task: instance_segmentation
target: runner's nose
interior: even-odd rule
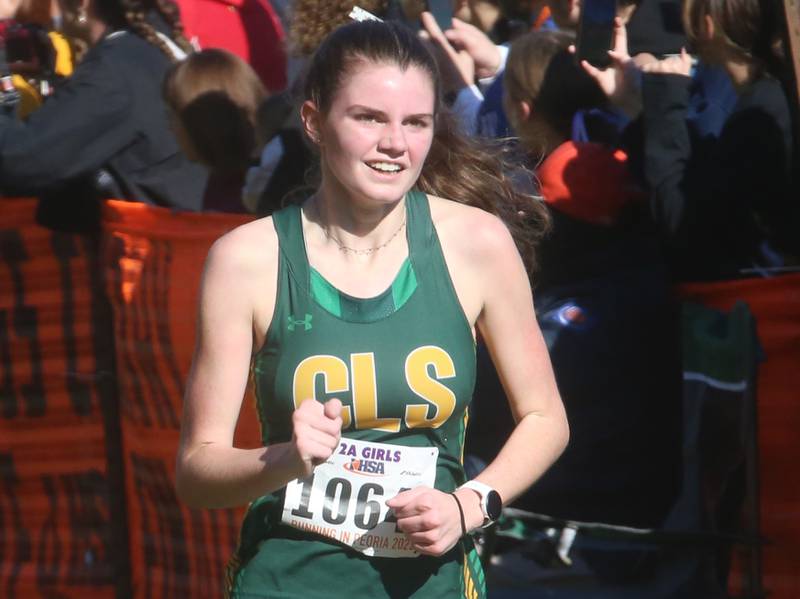
[[[382,132],[382,136],[378,145],[378,150],[393,156],[401,155],[407,150],[407,143],[405,137],[405,133],[401,124],[388,123]]]

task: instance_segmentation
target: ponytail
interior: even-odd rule
[[[501,219],[508,228],[516,244],[527,270],[531,276],[537,269],[536,247],[550,228],[549,214],[541,199],[519,190],[510,177],[510,169],[514,168],[532,180],[533,175],[510,158],[508,148],[500,142],[470,138],[459,131],[457,122],[449,110],[443,109],[438,113],[433,143],[417,184],[421,191],[446,198],[490,212]]]

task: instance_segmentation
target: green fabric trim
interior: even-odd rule
[[[417,286],[417,281],[415,273],[410,260],[406,259],[397,276],[393,282],[391,288],[395,310],[399,310],[410,298]]]
[[[474,581],[478,589],[479,597],[486,597],[487,594],[485,577],[480,558],[474,545],[467,554],[468,566],[471,572]]]
[[[475,548],[474,548],[469,551],[468,556],[469,561],[472,572],[476,576],[476,580],[482,588],[485,579],[480,559]]]
[[[368,298],[357,298],[340,292],[340,300],[342,303],[342,318],[350,322],[361,323],[370,323],[388,317],[396,311],[390,287],[386,290],[376,297]]]
[[[311,268],[310,275],[311,293],[317,303],[327,311],[338,317],[342,317],[341,295],[339,291],[318,273],[315,269]]]
[[[373,322],[391,315],[398,310],[410,299],[417,287],[417,280],[411,260],[406,258],[391,286],[379,295],[371,298],[357,298],[341,292],[314,269],[310,269],[310,279],[311,295],[320,306],[332,315],[350,322],[365,323]]]
[[[262,371],[260,365],[260,354],[254,358],[251,368],[252,372],[251,376],[254,382],[254,387],[255,396],[254,400],[257,416],[259,420],[262,441],[266,446],[269,436],[269,429],[262,403],[258,398],[262,392],[261,387],[261,377]]]

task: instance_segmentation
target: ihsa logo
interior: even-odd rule
[[[372,476],[385,475],[384,462],[362,459],[354,459],[347,463],[344,464],[344,469],[355,473]]]

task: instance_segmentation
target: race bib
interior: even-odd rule
[[[282,515],[282,522],[296,528],[329,537],[369,556],[388,557],[414,557],[418,555],[405,535],[397,529],[396,522],[385,502],[403,491],[422,485],[433,487],[435,482],[438,449],[429,447],[419,448],[346,439],[342,439],[338,448],[326,462],[317,466],[310,477],[292,480],[287,486]]]

